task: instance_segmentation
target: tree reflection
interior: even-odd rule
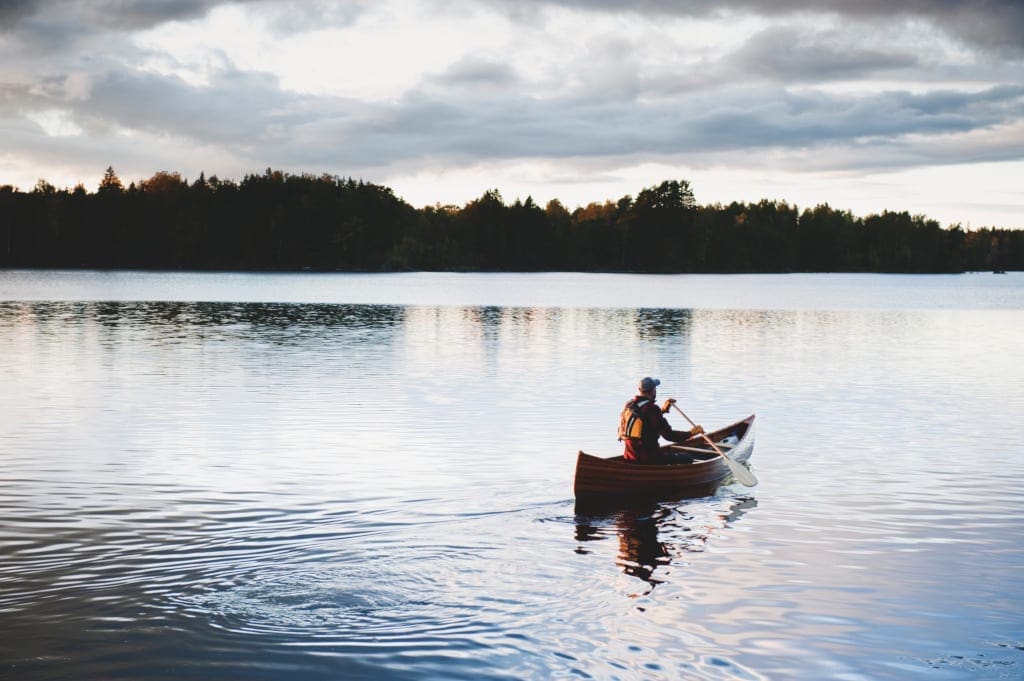
[[[0,323],[30,325],[45,328],[51,325],[65,327],[68,322],[110,330],[122,328],[155,329],[163,333],[193,334],[204,337],[214,334],[255,335],[274,344],[307,344],[311,336],[328,340],[337,338],[339,331],[363,331],[370,333],[393,331],[405,323],[406,307],[386,305],[263,303],[167,302],[61,302],[0,305]]]
[[[631,500],[614,504],[576,503],[575,538],[580,543],[576,549],[577,553],[591,553],[584,543],[608,539],[614,536],[619,542],[615,561],[624,574],[640,579],[651,587],[645,591],[631,596],[647,595],[658,585],[665,582],[666,570],[674,561],[687,553],[702,552],[712,536],[724,530],[757,505],[756,499],[749,497],[739,497],[731,499],[709,499],[665,502],[659,501]],[[660,567],[661,577],[655,575]]]
[[[638,337],[643,340],[666,340],[676,338],[684,338],[689,336],[692,313],[689,309],[641,308],[634,311],[634,323]]]

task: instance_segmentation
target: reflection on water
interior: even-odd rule
[[[44,302],[32,303],[0,301],[0,325],[17,326],[51,325],[55,328],[69,326],[98,325],[112,329],[147,326],[159,331],[213,327],[228,331],[246,329],[262,332],[275,329],[286,330],[293,336],[308,334],[327,334],[333,329],[363,328],[381,330],[407,325],[415,320],[442,319],[447,327],[457,320],[479,330],[480,338],[494,338],[504,329],[530,330],[553,321],[581,322],[587,330],[607,326],[645,340],[682,338],[687,335],[691,312],[687,310],[655,309],[606,309],[556,310],[544,308],[454,307],[436,306],[412,307],[381,305],[244,303],[148,302]]]
[[[106,290],[93,278],[83,300],[0,301],[0,677],[139,679],[785,678],[903,679],[937,674],[1016,679],[1023,667],[1024,501],[1016,487],[1024,472],[1019,416],[1024,411],[1023,306],[819,309],[819,277],[794,309],[724,309],[736,288],[714,292],[716,304],[689,309],[611,306],[600,291],[649,305],[651,278],[506,277],[534,293],[565,285],[594,306],[462,304],[350,304],[344,291],[302,290],[352,278],[257,277],[258,289],[232,299],[249,277],[234,277],[208,302],[147,302],[167,294],[168,280],[188,293],[189,275],[158,278],[123,274]],[[757,412],[756,489],[727,486],[710,498],[601,509],[574,507],[570,483],[577,450],[615,455],[619,409],[643,374],[661,377],[660,397],[677,397],[687,414],[710,429]],[[370,287],[457,280],[463,292],[496,279],[465,277],[355,278]],[[925,285],[937,300],[967,300],[955,278]],[[899,277],[871,280],[894,299],[902,294]],[[299,302],[273,302],[278,282]],[[661,281],[682,295],[695,279]]]
[[[257,304],[167,302],[163,303],[131,302],[101,302],[97,303],[63,302],[27,303],[0,302],[0,324],[11,326],[51,325],[55,328],[96,325],[112,329],[153,329],[159,332],[208,327],[236,330],[244,327],[257,331],[287,330],[294,336],[315,333],[325,334],[336,328],[386,329],[401,324],[406,309],[398,306]]]
[[[689,335],[688,325],[689,326],[692,314],[690,310],[641,308],[634,312],[634,325],[640,338],[644,340],[668,340]]]
[[[689,502],[634,501],[626,503],[612,501],[604,502],[604,508],[592,501],[576,503],[576,541],[583,543],[608,539],[613,532],[618,541],[616,562],[625,574],[643,580],[650,588],[631,597],[648,596],[655,587],[664,582],[654,574],[660,568],[666,568],[686,553],[701,552],[716,533],[725,531],[745,513],[758,505],[753,497],[715,498]],[[577,553],[590,553],[581,545],[576,548]]]

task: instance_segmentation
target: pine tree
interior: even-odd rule
[[[120,179],[115,172],[112,166],[108,166],[100,183],[98,189],[98,193],[119,193],[124,191],[123,185]]]

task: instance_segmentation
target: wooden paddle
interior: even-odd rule
[[[740,463],[729,459],[715,443],[708,437],[706,433],[701,433],[703,438],[726,463],[736,480],[745,486],[752,487],[758,483],[757,479],[750,470]],[[672,401],[672,407],[676,409],[694,428],[697,425]]]

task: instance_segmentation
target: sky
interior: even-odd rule
[[[0,181],[29,191],[41,177],[60,187],[95,189],[108,165],[128,184],[163,171],[236,179],[271,168],[294,173],[331,174],[385,184],[412,205],[463,204],[494,188],[509,202],[529,196],[541,205],[556,197],[569,208],[618,198],[670,179],[688,179],[700,204],[779,199],[806,209],[823,203],[861,215],[893,210],[927,215],[945,226],[1024,228],[1024,3],[1019,0],[637,0],[354,0],[349,2],[177,0],[0,0]]]

